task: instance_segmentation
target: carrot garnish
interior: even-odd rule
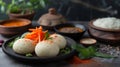
[[[49,31],[43,31],[43,30],[41,26],[38,28],[37,27],[34,29],[30,29],[28,30],[32,32],[27,34],[26,34],[24,38],[30,39],[34,41],[35,44],[43,40],[45,36],[45,34]]]

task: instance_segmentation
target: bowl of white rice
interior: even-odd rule
[[[99,40],[99,41],[106,42],[111,44],[115,43],[113,44],[120,42],[120,19],[119,18],[111,17],[107,17],[103,18],[99,18],[95,20],[90,21],[89,23],[89,27],[88,31],[91,36]]]

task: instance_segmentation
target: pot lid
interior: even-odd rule
[[[55,8],[51,8],[47,11],[49,12],[43,15],[39,18],[39,22],[41,22],[41,20],[62,20],[60,19],[64,18],[61,14],[57,13],[56,9]]]

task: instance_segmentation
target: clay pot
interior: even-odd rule
[[[94,26],[93,23],[95,21],[91,21],[89,24],[89,28],[88,31],[91,36],[95,38],[99,41],[100,41],[111,44],[115,44],[120,43],[120,30],[114,30],[106,29]]]
[[[32,13],[21,14],[11,13],[8,14],[9,18],[12,19],[20,18],[32,20],[35,14],[34,10]]]
[[[66,20],[61,14],[57,13],[55,8],[51,8],[47,11],[49,12],[45,14],[40,17],[38,21],[38,24],[48,29],[52,28],[56,25],[61,24],[66,22]]]
[[[20,34],[24,32],[29,31],[27,30],[31,27],[31,23],[32,24],[30,20],[24,19],[8,19],[10,20],[6,20],[0,21],[0,34],[6,37],[10,37],[15,35]],[[16,23],[18,22],[22,24],[22,25],[19,26],[18,24],[17,24],[18,26],[14,26],[13,24],[9,26],[4,25],[4,24],[11,23]],[[13,26],[12,27],[12,25],[13,25]]]

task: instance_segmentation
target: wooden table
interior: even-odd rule
[[[16,61],[13,59],[7,56],[2,50],[2,48],[0,48],[0,67],[74,67],[74,65],[73,64],[69,64],[65,61],[64,60],[59,62],[50,63],[40,64],[42,63],[36,64],[34,64],[24,63]],[[75,66],[82,67],[120,67],[120,58],[112,59],[97,58],[92,58],[97,61],[95,63],[83,64],[79,64]],[[88,22],[82,21],[72,21],[72,23],[76,23],[85,25],[87,28],[88,24],[87,26]],[[0,35],[0,39],[8,40],[10,38],[6,38]],[[34,21],[32,22],[34,27],[39,25]],[[88,37],[88,33],[86,32],[83,37],[87,37],[86,36]]]

